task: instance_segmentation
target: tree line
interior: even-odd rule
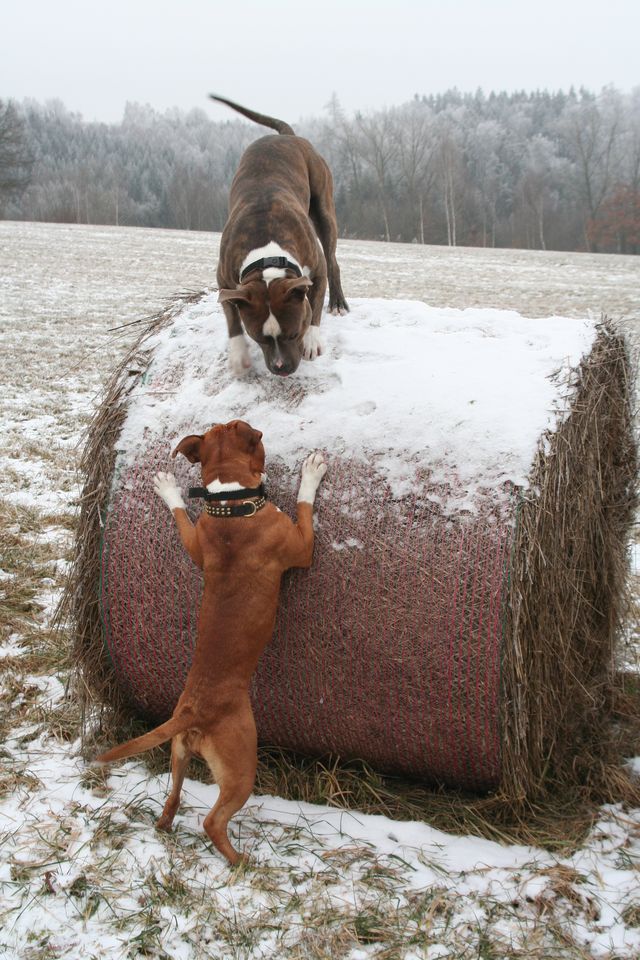
[[[640,86],[627,94],[608,87],[597,94],[584,89],[566,92],[464,93],[454,89],[439,95],[421,96],[396,107],[347,115],[334,95],[322,116],[298,123],[295,130],[315,144],[332,168],[340,235],[344,237],[438,244],[640,253]],[[45,103],[0,101],[0,217],[7,219],[160,227],[220,231],[226,221],[228,190],[244,148],[266,130],[241,120],[212,121],[204,109],[159,111],[137,104],[127,104],[121,123],[88,122],[58,101]]]

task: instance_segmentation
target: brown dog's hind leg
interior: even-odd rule
[[[253,790],[257,764],[257,741],[255,724],[247,696],[247,707],[240,718],[235,714],[216,726],[215,730],[201,739],[200,752],[208,764],[220,791],[217,802],[204,820],[203,827],[215,847],[234,865],[244,858],[230,844],[227,831],[229,821],[244,804]]]
[[[171,830],[174,817],[179,807],[181,791],[186,771],[191,755],[186,742],[186,735],[182,734],[174,737],[172,743],[171,761],[172,789],[167,799],[161,816],[158,820],[156,826],[160,830],[167,831]]]

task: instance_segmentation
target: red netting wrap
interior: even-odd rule
[[[441,515],[426,477],[417,477],[412,495],[394,500],[391,489],[365,463],[332,457],[328,451],[329,470],[316,503],[318,520],[313,567],[284,574],[275,636],[262,656],[253,685],[252,696],[260,740],[310,754],[336,753],[344,757],[362,757],[381,769],[473,788],[490,788],[500,782],[500,677],[509,552],[513,540],[517,497],[508,495],[499,511],[489,495],[473,515],[454,521]],[[148,448],[136,466],[117,470],[104,519],[101,596],[106,643],[118,678],[134,707],[156,722],[168,718],[181,691],[194,647],[202,578],[182,547],[170,511],[151,491],[155,471],[167,468],[168,444]],[[269,463],[269,437],[265,436],[270,498],[294,517],[297,477],[280,463]],[[183,488],[198,482],[199,473],[176,460],[175,473]],[[188,507],[194,517],[201,509],[201,500]]]

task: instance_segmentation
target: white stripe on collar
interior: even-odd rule
[[[217,478],[206,485],[206,489],[212,493],[217,493],[245,489],[243,485],[235,481],[226,483],[221,483]]]
[[[302,275],[308,277],[310,274],[310,268],[306,266],[303,267],[299,262],[292,254],[285,250],[276,241],[272,241],[261,247],[252,249],[245,257],[240,268],[239,275],[241,277],[243,272],[252,262],[268,257],[284,257],[296,265],[300,270]],[[271,267],[264,270],[263,275],[263,279],[268,283],[273,279],[285,277],[286,273],[284,269]]]

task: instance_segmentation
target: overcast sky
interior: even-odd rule
[[[208,91],[220,93],[265,113],[293,122],[301,117],[319,115],[334,92],[347,112],[400,104],[416,94],[438,93],[456,85],[461,91],[585,87],[596,90],[609,83],[625,91],[640,84],[640,0],[341,0],[319,0],[315,3],[287,0],[111,0],[105,4],[82,0],[10,0],[4,5],[0,25],[0,97],[48,99],[57,98],[89,119],[119,121],[127,100],[152,104],[156,109],[204,107],[215,120],[227,117],[230,111],[206,101]]]

